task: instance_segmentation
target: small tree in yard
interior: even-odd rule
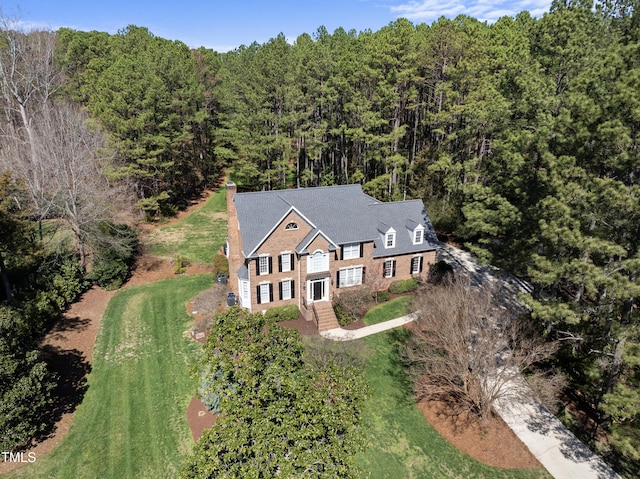
[[[549,357],[555,350],[555,344],[543,343],[529,326],[527,321],[519,318],[494,302],[495,287],[472,288],[468,279],[460,278],[456,282],[446,281],[441,286],[427,285],[416,295],[415,308],[419,313],[415,331],[402,350],[402,355],[415,381],[416,394],[420,398],[443,401],[453,405],[457,412],[469,411],[483,418],[490,414],[496,400],[519,393],[510,382],[533,365]]]

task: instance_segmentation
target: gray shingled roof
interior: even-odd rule
[[[236,193],[234,197],[243,243],[243,251],[246,257],[252,255],[257,248],[273,229],[293,207],[311,223],[313,229],[319,229],[334,242],[339,245],[349,243],[374,241],[376,246],[375,256],[387,256],[435,249],[438,241],[421,199],[401,202],[383,203],[365,194],[360,185],[344,185],[339,186],[308,188],[249,193]],[[378,230],[381,222],[397,231],[396,247],[392,249],[383,249],[383,234]],[[413,245],[407,224],[423,224],[427,233],[425,242],[420,245]]]

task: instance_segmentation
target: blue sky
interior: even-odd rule
[[[191,47],[205,46],[220,51],[226,51],[254,41],[263,43],[283,32],[291,42],[302,33],[314,33],[321,24],[331,33],[338,27],[360,31],[367,29],[377,30],[399,17],[405,17],[416,23],[431,23],[441,16],[452,18],[461,13],[485,21],[492,22],[504,15],[512,16],[525,9],[538,18],[548,10],[551,0],[523,0],[507,1],[473,0],[269,0],[180,0],[176,1],[156,0],[2,0],[2,10],[5,16],[17,16],[26,27],[45,27],[53,29],[67,27],[79,30],[96,30],[114,33],[130,24],[147,27],[155,35],[169,39],[182,41]]]

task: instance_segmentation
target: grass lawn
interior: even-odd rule
[[[191,323],[183,303],[212,284],[211,275],[190,275],[123,289],[109,302],[95,346],[93,369],[88,379],[89,387],[68,434],[61,445],[48,455],[7,476],[30,478],[175,478],[184,453],[190,450],[193,443],[186,420],[186,408],[196,389],[196,380],[189,377],[190,369],[197,359],[201,347],[183,335]]]
[[[365,375],[372,389],[372,394],[366,405],[364,416],[368,430],[368,449],[356,457],[356,464],[365,472],[365,476],[377,479],[418,478],[485,478],[489,479],[508,478],[550,478],[544,469],[506,470],[487,466],[473,459],[445,441],[429,424],[415,404],[411,386],[407,381],[403,366],[398,359],[397,348],[408,331],[402,327],[396,329],[364,338],[369,350]],[[365,317],[365,323],[381,322],[405,314],[406,307],[410,301],[411,297],[400,297],[371,309]]]
[[[223,186],[215,192],[201,208],[178,221],[157,229],[145,238],[145,245],[149,254],[173,258],[179,254],[186,257],[192,263],[211,263],[215,254],[225,242],[227,234],[226,203],[226,191]]]

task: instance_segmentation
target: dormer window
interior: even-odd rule
[[[386,232],[385,237],[385,247],[386,249],[395,247],[396,235],[396,231],[392,228],[391,228]]]
[[[298,228],[298,224],[294,222],[290,222],[285,226],[285,230],[297,230]]]
[[[416,245],[421,244],[423,243],[424,235],[424,227],[421,225],[419,225],[414,229],[413,234],[413,244]]]

